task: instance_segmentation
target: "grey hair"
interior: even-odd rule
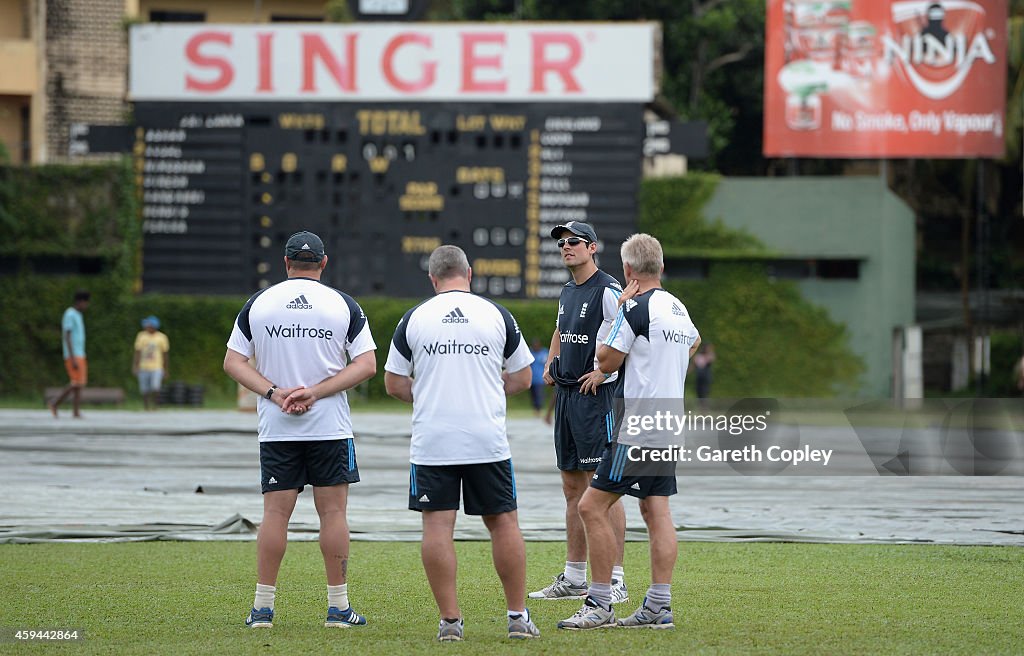
[[[651,235],[643,233],[638,233],[630,236],[622,245],[620,249],[620,254],[622,262],[629,265],[635,273],[660,277],[664,263],[663,251],[659,241]]]
[[[436,248],[429,257],[428,266],[428,273],[436,279],[443,280],[455,277],[467,277],[470,266],[466,254],[461,248],[453,245],[443,245]]]

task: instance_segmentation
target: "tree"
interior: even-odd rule
[[[625,21],[651,20],[662,23],[663,53],[661,94],[683,118],[709,121],[712,156],[707,165],[714,167],[721,157],[741,173],[755,173],[760,158],[765,5],[764,0],[570,0],[554,3],[543,0],[451,0],[435,13],[435,18],[457,20]]]

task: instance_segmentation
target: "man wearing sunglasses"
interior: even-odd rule
[[[604,375],[596,365],[596,347],[608,334],[617,314],[621,286],[612,276],[598,269],[594,258],[598,249],[596,231],[587,223],[571,221],[551,229],[551,233],[572,276],[561,292],[556,327],[552,337],[544,375],[545,382],[555,387],[554,437],[557,465],[560,471],[566,506],[567,555],[564,571],[556,576],[553,583],[541,590],[530,593],[529,598],[554,600],[561,599],[584,599],[587,595],[587,537],[578,510],[578,504],[600,462],[606,445],[611,442],[613,424],[613,388],[618,374]],[[625,526],[624,509],[620,501],[610,507],[609,518],[617,537],[617,554],[611,589],[612,604],[628,600],[622,567]]]

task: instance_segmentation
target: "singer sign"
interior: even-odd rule
[[[436,24],[334,26],[314,25],[140,25],[131,27],[130,93],[132,100],[320,100],[399,101],[403,100],[576,101],[650,101],[655,94],[655,23],[618,24]]]
[[[999,157],[1003,154],[1006,82],[1007,8],[1005,0],[769,0],[765,68],[765,123],[764,152],[766,156],[857,157],[921,157],[944,158]]]

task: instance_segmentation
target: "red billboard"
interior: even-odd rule
[[[913,157],[940,158],[1001,157],[1003,153],[1007,63],[1007,1],[999,0],[768,0],[766,25],[764,155],[771,157],[887,158]]]

